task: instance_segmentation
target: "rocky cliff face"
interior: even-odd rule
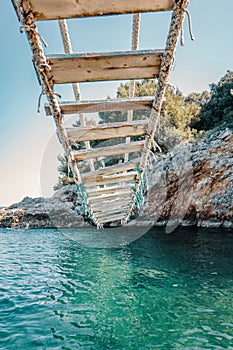
[[[76,191],[76,186],[72,185],[73,186],[67,186],[56,192],[52,198],[32,198],[26,197],[19,203],[14,204],[9,207],[0,210],[0,227],[15,228],[45,228],[68,227],[84,227],[90,225],[84,221],[80,197]]]
[[[196,225],[206,227],[233,227],[233,132],[228,128],[207,133],[206,137],[195,143],[188,143],[180,146],[163,158],[162,157],[155,161],[153,166],[148,175],[149,189],[144,206],[135,224],[140,225],[145,223],[149,223],[157,225],[167,225],[168,231],[172,229],[179,224],[184,225]]]
[[[195,143],[183,144],[166,155],[153,160],[153,167],[147,172],[148,188],[144,206],[138,218],[131,221],[128,225],[166,225],[168,232],[173,230],[177,225],[196,225],[206,227],[233,227],[233,133],[231,129],[226,128],[213,132],[209,132],[206,137]],[[5,227],[84,227],[90,225],[83,220],[81,202],[75,186],[68,186],[57,192],[51,199],[38,198],[32,199],[27,197],[21,202],[0,210],[0,226]]]

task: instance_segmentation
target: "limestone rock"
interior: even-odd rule
[[[0,226],[12,228],[47,228],[78,227],[88,226],[83,217],[83,210],[81,204],[81,199],[77,192],[75,185],[67,186],[56,192],[52,198],[32,198],[26,197],[19,203],[14,204],[7,208],[0,209]]]
[[[165,158],[160,157],[154,164],[148,175],[148,182],[149,188],[145,203],[137,220],[130,224],[142,225],[146,223],[158,225],[167,225],[169,231],[179,224],[182,225],[194,225],[206,227],[233,227],[233,134],[230,128],[220,129],[207,133],[206,137],[195,143],[189,143],[183,144],[169,153]]]
[[[137,219],[129,221],[128,225],[166,225],[168,233],[179,225],[187,226],[194,225],[206,227],[233,227],[233,131],[229,128],[219,129],[207,133],[206,137],[201,139],[197,142],[183,144],[167,154],[153,160],[153,167],[147,173],[148,189],[144,205]],[[7,227],[11,228],[22,227],[34,228],[55,227],[59,228],[68,227],[85,227],[90,225],[84,219],[80,196],[77,192],[76,186],[69,185],[56,192],[52,198],[32,198],[26,197],[19,203],[14,204],[7,208],[0,209],[0,227]]]

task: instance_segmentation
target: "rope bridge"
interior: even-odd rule
[[[57,135],[64,149],[68,162],[68,166],[72,172],[75,181],[81,194],[85,213],[98,228],[115,221],[119,221],[124,225],[143,203],[143,179],[151,150],[157,146],[154,139],[158,124],[169,75],[174,58],[176,48],[180,34],[183,45],[183,21],[186,11],[188,15],[191,37],[192,38],[190,15],[187,9],[190,0],[115,0],[111,1],[99,0],[12,0],[15,9],[21,25],[21,31],[25,31],[33,54],[33,62],[42,91],[39,100],[39,106],[42,95],[46,95],[48,102],[45,106],[47,115],[52,115],[56,126]],[[133,14],[133,30],[131,50],[118,52],[96,53],[73,53],[66,19],[113,15]],[[172,11],[172,15],[165,50],[139,50],[140,12]],[[84,82],[111,81],[116,80],[130,80],[128,98],[122,98],[102,100],[82,101],[80,92],[79,83]],[[43,46],[47,45],[37,29],[37,21],[49,21],[58,20],[65,54],[45,55]],[[127,111],[127,121],[87,126],[85,113],[113,112],[114,111]],[[150,79],[158,78],[155,96],[135,97],[135,79]],[[60,101],[55,89],[56,84],[72,84],[75,100],[71,102]],[[79,114],[80,127],[65,128],[65,115]],[[133,120],[133,110],[150,110],[150,120]],[[105,158],[123,155],[123,162],[109,166],[105,166]],[[93,141],[114,140],[119,142],[107,147],[92,147]],[[87,163],[90,171],[86,172],[81,171],[83,162]]]

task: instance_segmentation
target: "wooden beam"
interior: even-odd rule
[[[74,152],[74,157],[76,161],[80,161],[90,159],[111,156],[123,154],[124,154],[126,150],[128,154],[129,153],[141,152],[144,146],[144,141],[135,141],[137,142],[132,142],[129,144],[120,144],[112,146],[97,148],[93,148],[89,150],[83,150]]]
[[[174,9],[174,0],[146,0],[148,1],[140,0],[113,0],[109,1],[103,0],[56,0],[30,0],[31,9],[33,13],[39,21],[46,20],[54,20],[59,19],[81,17],[96,16],[120,14],[144,12],[165,11]],[[28,0],[22,0],[22,6],[24,10],[28,10]]]
[[[147,97],[123,98],[111,99],[103,100],[99,100],[76,102],[62,102],[59,104],[63,115],[77,114],[82,113],[94,113],[115,111],[136,110],[142,110],[151,109],[154,97],[146,96]],[[46,115],[52,115],[50,107],[48,103],[46,103],[45,106]]]
[[[119,52],[97,53],[71,54],[59,54],[48,56],[47,61],[51,68],[51,74],[53,77],[53,81],[55,84],[59,84],[81,82],[104,81],[152,78],[157,78],[160,70],[162,56],[164,52],[163,50],[140,50],[136,51],[125,51]]]
[[[103,176],[115,174],[122,172],[133,170],[135,170],[140,161],[140,158],[138,158],[134,160],[128,162],[122,163],[104,168],[101,168],[95,171],[91,171],[86,173],[81,174],[82,178],[86,180],[89,179],[96,179],[98,180],[103,178]]]
[[[115,191],[122,190],[134,190],[135,186],[134,184],[128,184],[126,185],[120,185],[114,186],[102,187],[93,189],[87,188],[86,191],[88,195],[93,197],[95,196],[99,196],[103,194],[105,194],[114,193]]]
[[[131,195],[132,198],[132,194],[133,194],[131,190],[127,190],[129,191],[123,191],[117,192],[110,194],[106,194],[98,196],[92,197],[88,197],[88,202],[91,204],[101,202],[103,201],[112,199],[117,198],[121,199],[127,197],[128,199]]]
[[[138,174],[137,172],[130,172],[130,173],[115,175],[117,176],[110,176],[97,181],[95,179],[93,180],[84,180],[84,186],[87,187],[91,187],[103,185],[108,184],[115,184],[121,182],[130,182],[135,180]]]
[[[71,142],[93,141],[96,140],[104,140],[116,138],[124,138],[128,136],[141,136],[145,135],[147,129],[148,121],[136,121],[138,122],[126,123],[128,122],[110,124],[106,125],[107,124],[102,124],[92,127],[83,127],[67,128],[66,130],[69,138]]]

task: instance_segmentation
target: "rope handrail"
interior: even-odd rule
[[[187,9],[190,0],[174,0],[174,5],[165,51],[160,54],[160,60],[161,64],[159,72],[155,95],[152,103],[149,121],[147,126],[142,131],[138,130],[128,131],[122,134],[126,141],[125,145],[129,144],[131,139],[132,135],[145,135],[145,139],[144,144],[140,150],[141,154],[140,163],[136,165],[136,171],[132,164],[128,165],[124,165],[124,172],[120,166],[114,176],[99,176],[100,180],[95,180],[95,185],[89,178],[89,188],[96,187],[96,189],[110,184],[119,185],[119,190],[122,183],[133,182],[134,188],[128,202],[128,196],[124,201],[124,206],[128,205],[127,211],[122,216],[118,214],[121,212],[118,202],[111,212],[113,218],[121,217],[122,224],[127,222],[133,212],[134,208],[139,209],[144,201],[144,177],[146,176],[147,168],[152,156],[155,157],[155,149],[162,151],[155,139],[155,134],[158,129],[161,111],[167,86],[169,85],[168,80],[171,69],[174,59],[176,47],[180,36],[181,44],[184,45],[184,32],[183,23],[185,15],[187,15],[191,40],[195,40],[192,29],[191,15]],[[21,24],[20,31],[26,33],[33,55],[33,61],[38,78],[42,89],[38,102],[38,112],[40,109],[41,97],[46,94],[56,127],[58,138],[64,149],[68,163],[68,176],[71,169],[76,184],[81,196],[85,215],[88,215],[91,220],[97,225],[97,228],[102,228],[107,219],[103,221],[104,214],[98,216],[97,211],[94,210],[96,206],[92,206],[92,200],[87,191],[88,187],[86,184],[87,179],[82,178],[72,147],[73,141],[69,133],[64,126],[61,108],[58,102],[59,94],[57,94],[54,88],[54,81],[59,83],[53,70],[54,62],[51,57],[47,60],[43,49],[43,45],[47,48],[47,44],[39,33],[36,24],[36,17],[30,9],[30,5],[27,0],[14,0],[16,10]],[[64,48],[66,54],[72,54],[73,52],[66,19],[59,19],[58,21]],[[131,51],[137,51],[139,47],[140,23],[141,17],[141,13],[134,13],[133,18]],[[80,86],[78,82],[72,83],[75,100],[79,103],[81,100]],[[134,78],[130,77],[129,92],[129,99],[135,96],[136,84]],[[123,129],[122,125],[111,127],[113,129],[107,133],[109,139],[116,137],[113,133]],[[133,120],[133,110],[129,110],[127,116],[127,121],[126,126],[129,128]],[[123,150],[125,152],[124,157],[124,163],[128,161],[130,151],[127,145]],[[81,126],[86,128],[86,121],[83,113],[79,113]],[[91,147],[89,140],[93,140],[93,135],[92,138],[83,139],[86,148],[88,151]],[[90,165],[91,171],[95,171],[94,162],[94,158],[89,157],[88,161]],[[94,134],[95,140],[99,140],[103,139],[98,134]],[[26,3],[26,11],[22,4],[23,1]],[[90,58],[88,54],[85,59]],[[119,61],[123,57],[118,57]]]

